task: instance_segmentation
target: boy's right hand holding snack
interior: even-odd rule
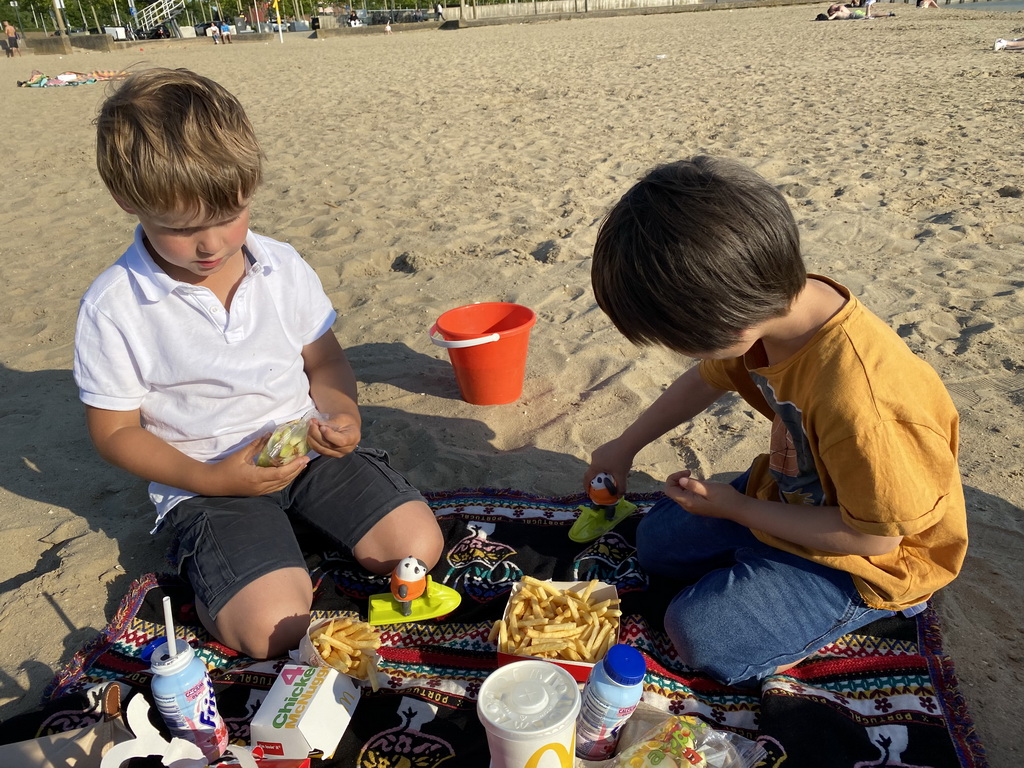
[[[220,461],[204,465],[215,475],[216,493],[207,495],[234,496],[260,496],[278,491],[288,486],[307,466],[310,460],[305,454],[281,466],[258,466],[257,461],[272,436],[267,435],[253,441]]]

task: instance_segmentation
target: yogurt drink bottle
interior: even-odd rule
[[[177,652],[171,655],[165,642],[154,650],[150,666],[153,672],[152,689],[156,705],[172,735],[183,738],[199,746],[206,758],[211,761],[221,756],[227,747],[227,729],[218,711],[211,682],[206,667],[184,640],[176,640]]]
[[[592,761],[608,759],[615,754],[622,727],[635,710],[642,696],[646,665],[643,655],[633,647],[623,644],[616,644],[592,669],[582,695],[581,707],[577,720],[576,756],[584,760]]]
[[[165,619],[166,641],[155,648],[151,657],[152,682],[151,687],[157,708],[172,735],[185,739],[197,745],[208,761],[213,761],[226,751],[228,739],[227,728],[217,708],[212,684],[206,667],[186,642],[175,638],[169,597],[164,597],[163,603]]]

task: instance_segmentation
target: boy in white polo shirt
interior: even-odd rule
[[[94,445],[105,460],[150,481],[150,493],[157,510],[157,527],[169,523],[176,534],[181,572],[191,581],[203,623],[220,642],[256,658],[276,657],[295,647],[308,625],[313,590],[291,522],[301,520],[351,553],[367,570],[385,575],[405,556],[414,555],[432,567],[439,559],[444,541],[434,516],[419,492],[388,464],[386,453],[361,446],[356,379],[331,328],[336,315],[315,273],[291,247],[248,230],[250,200],[261,180],[262,154],[241,104],[222,86],[186,70],[153,69],[133,75],[103,104],[98,121],[97,168],[118,205],[140,220],[133,243],[112,267],[101,273],[82,299],[77,326],[74,371]],[[322,414],[311,422],[308,441],[313,453],[280,467],[260,467],[254,462],[274,427],[312,411]]]

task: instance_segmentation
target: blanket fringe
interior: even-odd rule
[[[988,768],[987,755],[974,726],[966,700],[961,690],[952,660],[945,653],[942,646],[940,622],[937,614],[930,605],[918,618],[918,629],[919,643],[926,661],[942,707],[946,713],[947,730],[964,768]]]
[[[126,595],[121,601],[113,619],[95,638],[74,654],[71,660],[59,670],[43,692],[42,697],[43,702],[51,701],[63,695],[68,686],[79,679],[122,633],[134,617],[149,590],[160,583],[161,578],[168,578],[150,572],[131,583]]]

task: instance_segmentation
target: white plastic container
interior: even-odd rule
[[[633,713],[642,697],[646,665],[643,655],[633,647],[623,644],[613,645],[604,658],[593,667],[583,692],[580,711],[577,721],[577,741],[575,753],[577,757],[590,761],[605,760],[615,755],[621,728]]]
[[[542,660],[523,660],[503,666],[491,673],[480,687],[477,703],[478,716],[486,731],[492,768],[563,768],[573,765],[575,725],[580,706],[579,685],[566,670]]]

